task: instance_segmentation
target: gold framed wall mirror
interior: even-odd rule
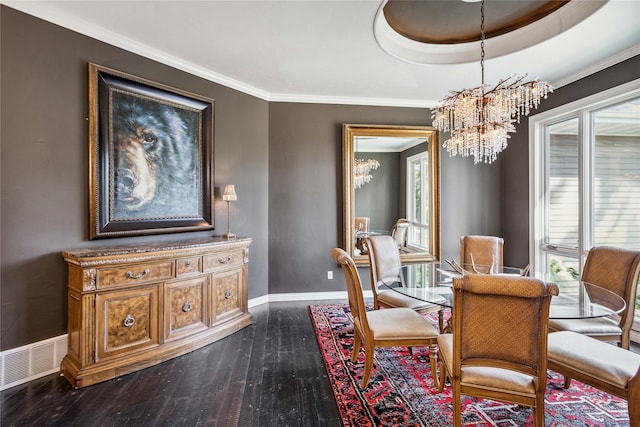
[[[439,204],[440,196],[439,173],[439,148],[438,133],[434,128],[425,126],[374,125],[362,124],[343,124],[343,212],[344,248],[352,257],[357,265],[367,265],[369,261],[364,239],[370,235],[391,234],[397,241],[402,263],[438,260],[440,255],[440,235]]]

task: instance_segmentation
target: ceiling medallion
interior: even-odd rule
[[[386,52],[395,58],[415,64],[464,64],[478,61],[478,32],[469,27],[467,23],[474,14],[467,3],[455,1],[416,1],[382,0],[374,21],[374,36],[379,46]],[[491,15],[485,31],[486,43],[489,48],[487,59],[500,57],[527,49],[558,36],[591,16],[608,3],[608,0],[592,0],[588,1],[569,1],[547,14],[552,9],[560,3],[556,1],[487,1],[487,10]]]

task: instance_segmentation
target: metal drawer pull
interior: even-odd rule
[[[125,318],[123,322],[124,326],[127,327],[132,327],[135,322],[135,318],[130,314],[128,314]]]
[[[186,302],[185,302],[182,308],[182,311],[185,312],[189,312],[192,308],[192,306],[190,302],[188,301]]]
[[[232,296],[232,292],[230,290],[226,290],[225,295],[225,299],[230,299]]]
[[[192,261],[191,260],[187,260],[186,262],[186,266],[189,267],[192,265]]]
[[[227,264],[231,262],[232,261],[232,257],[230,256],[229,255],[226,259],[218,258],[219,263],[223,264]]]
[[[125,275],[127,278],[138,279],[142,278],[148,274],[150,273],[150,269],[145,269],[143,272],[143,273],[136,275],[129,271],[126,272]]]

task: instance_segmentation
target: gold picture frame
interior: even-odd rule
[[[209,98],[166,86],[138,77],[95,64],[89,64],[90,222],[90,239],[204,230],[214,229],[213,203],[214,149],[214,100]]]

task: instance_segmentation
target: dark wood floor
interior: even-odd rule
[[[270,303],[251,309],[254,324],[233,335],[189,354],[117,379],[75,390],[61,376],[51,375],[1,392],[0,426],[172,426],[263,426],[267,427],[306,426],[341,426],[336,406],[307,310],[309,304],[331,301],[303,302]],[[640,346],[634,344],[631,350],[640,353]]]
[[[65,379],[54,374],[2,392],[0,426],[15,426],[266,426],[341,426],[339,416],[306,306],[315,302],[266,303],[251,310],[254,324],[233,335],[194,352],[126,376],[77,390],[73,389]]]

